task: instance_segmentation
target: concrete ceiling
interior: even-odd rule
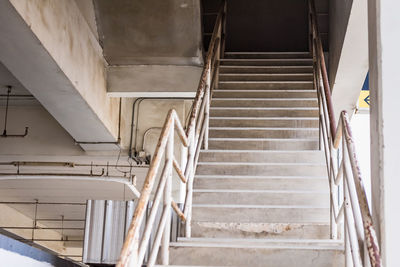
[[[155,0],[141,1],[121,0],[117,1],[101,0],[94,0],[95,10],[100,42],[103,48],[104,56],[108,63],[112,65],[150,64],[191,65],[200,65],[202,61],[201,36],[200,0],[167,0],[161,1]]]
[[[18,178],[20,179],[0,180],[0,193],[2,202],[34,202],[37,200],[41,203],[78,203],[85,204],[87,199],[129,200],[135,198],[133,194],[124,184],[116,182],[100,181],[77,180],[65,179],[30,179]],[[57,219],[61,219],[61,215],[66,219],[85,219],[85,205],[51,204],[53,205],[38,205],[36,218]],[[35,205],[27,204],[11,204],[10,206],[25,215],[33,219],[34,215]],[[83,227],[83,221],[64,222],[64,227]],[[83,236],[83,231],[77,230],[65,230],[63,234],[74,236]],[[61,227],[60,222],[54,221],[40,221],[48,227]]]

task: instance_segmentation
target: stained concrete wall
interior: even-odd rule
[[[157,65],[198,65],[202,64],[201,35],[200,6],[200,0],[166,0],[162,1],[154,0],[141,1],[121,0],[116,1],[100,0],[94,0],[100,39],[104,50],[104,56],[110,65],[154,64]]]

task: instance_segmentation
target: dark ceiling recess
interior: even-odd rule
[[[226,51],[272,51],[308,51],[308,7],[307,0],[228,0]],[[211,0],[202,0],[203,16],[203,23],[204,43],[205,49],[207,49],[209,41],[219,4],[219,1]],[[328,0],[318,0],[317,8],[319,13],[323,11],[323,16],[319,16],[321,26],[323,26],[324,42],[324,47],[327,48],[327,25],[328,21],[327,10],[327,6]]]

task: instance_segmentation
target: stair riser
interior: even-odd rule
[[[285,193],[281,192],[276,193],[268,192],[259,192],[255,191],[239,192],[194,192],[193,197],[193,203],[200,204],[225,204],[240,205],[242,204],[251,205],[317,205],[320,207],[329,207],[328,191],[326,190],[322,192],[300,193],[292,192]]]
[[[219,71],[219,73],[262,73],[260,74],[269,73],[279,73],[283,74],[292,73],[313,73],[313,69],[312,66],[269,66],[265,67],[259,66],[220,66]]]
[[[312,163],[325,164],[325,160],[324,156],[322,152],[307,151],[295,152],[280,152],[258,151],[253,151],[249,152],[243,151],[236,152],[222,151],[210,151],[202,150],[200,154],[199,162],[251,162],[256,163],[260,162],[277,163]]]
[[[312,90],[301,90],[303,91],[295,90],[284,90],[286,91],[278,90],[270,90],[266,91],[260,90],[214,90],[213,95],[213,101],[219,98],[316,98],[317,96],[316,92]]]
[[[312,73],[308,73],[306,74],[220,74],[219,79],[221,81],[313,81],[313,77]]]
[[[311,56],[309,52],[265,52],[261,53],[253,52],[226,52],[225,51],[224,58],[229,59],[299,59],[304,58],[308,59],[312,57]]]
[[[274,81],[266,82],[241,82],[237,81],[231,82],[226,81],[224,82],[219,82],[218,85],[218,89],[250,89],[273,90],[288,90],[293,89],[291,90],[307,89],[311,90],[314,86],[312,82],[302,81],[304,82],[272,82]]]
[[[296,109],[245,109],[223,108],[210,108],[210,116],[213,117],[318,117],[318,109],[302,109],[304,110]]]
[[[293,178],[270,178],[266,179],[254,178],[249,178],[244,176],[243,178],[200,178],[196,177],[194,180],[194,189],[225,189],[248,190],[321,190],[325,191],[329,188],[328,185],[328,179]]]
[[[318,105],[317,99],[287,99],[289,100],[283,99],[233,99],[235,98],[228,99],[216,98],[212,100],[211,105],[213,107],[294,107],[312,107],[316,108]]]
[[[322,165],[306,165],[302,164],[296,165],[266,165],[262,164],[256,165],[235,165],[235,163],[230,164],[226,164],[222,165],[217,164],[213,165],[205,164],[198,164],[196,174],[199,175],[257,175],[272,176],[276,175],[283,176],[318,176],[320,177],[326,175],[326,166]]]
[[[268,127],[291,128],[318,128],[319,121],[315,119],[309,120],[303,119],[299,120],[293,119],[290,120],[286,119],[253,119],[222,119],[210,118],[209,122],[210,127]]]
[[[235,248],[179,247],[170,247],[170,254],[171,264],[189,265],[214,266],[231,266],[274,267],[272,266],[287,267],[299,266],[306,267],[338,267],[344,266],[344,257],[342,251],[333,249],[329,250],[297,249],[283,249],[261,248]]]
[[[286,129],[281,129],[277,130],[273,129],[269,130],[244,130],[232,128],[226,129],[211,128],[208,135],[212,138],[318,138],[319,134],[319,130],[317,129]]]
[[[319,150],[319,141],[317,140],[290,141],[288,140],[259,140],[255,141],[235,140],[223,139],[225,140],[215,139],[209,139],[209,149],[242,150]]]
[[[194,204],[192,212],[192,217],[193,221],[206,222],[212,221],[221,222],[251,223],[277,223],[281,222],[292,223],[306,223],[310,222],[317,223],[327,223],[329,220],[329,208],[316,208],[318,207],[302,208],[296,207],[292,208],[288,207],[282,208],[263,208],[241,207],[234,208],[221,206],[219,207],[200,207]]]
[[[312,59],[224,59],[220,60],[220,65],[237,66],[312,66]]]
[[[303,224],[274,223],[270,224],[264,223],[256,223],[242,224],[230,223],[208,222],[198,222],[192,221],[192,225],[191,229],[193,237],[218,238],[273,238],[275,239],[280,238],[284,239],[289,238],[318,239],[329,239],[330,229],[329,225]]]

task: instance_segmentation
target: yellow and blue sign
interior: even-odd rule
[[[368,73],[365,80],[359,97],[358,104],[359,108],[369,108],[370,104],[370,98],[369,81],[369,73]]]

